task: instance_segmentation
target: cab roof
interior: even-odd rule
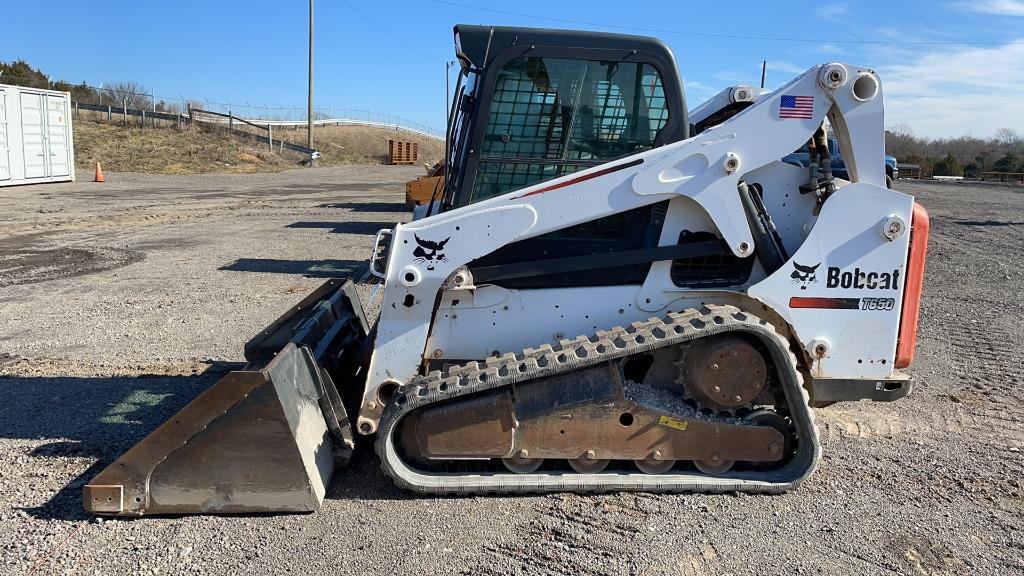
[[[538,28],[473,25],[459,24],[454,27],[454,33],[460,50],[476,68],[486,68],[507,48],[514,46],[538,46],[576,48],[585,48],[645,52],[652,53],[670,62],[674,62],[674,58],[670,49],[659,39],[651,37],[602,32]]]

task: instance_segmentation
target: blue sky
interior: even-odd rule
[[[1000,126],[1024,132],[1024,0],[816,2],[655,2],[520,0],[514,3],[477,0],[364,1],[354,0],[316,0],[316,98],[318,106],[353,107],[400,115],[439,128],[444,125],[444,62],[453,56],[451,25],[463,23],[573,28],[652,35],[662,38],[675,52],[691,107],[729,84],[759,82],[761,60],[769,61],[768,88],[774,87],[815,64],[833,60],[871,66],[881,74],[886,97],[887,125],[907,124],[917,135],[931,137],[970,135],[988,138]],[[276,106],[305,106],[307,1],[297,0],[134,2],[107,0],[100,9],[75,2],[49,2],[45,16],[34,3],[10,2],[4,9],[7,24],[0,39],[0,60],[25,59],[57,78],[93,84],[132,79],[164,96]]]

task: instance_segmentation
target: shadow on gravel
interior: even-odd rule
[[[111,270],[142,261],[145,256],[144,252],[117,247],[83,245],[76,247],[46,247],[46,233],[34,233],[10,237],[0,240],[0,288],[13,285],[27,284],[81,276]]]
[[[319,260],[291,260],[252,258],[242,258],[219,268],[219,270],[249,272],[276,273],[302,275],[308,278],[328,278],[347,277],[360,278],[365,272],[368,265],[366,261],[329,259]]]
[[[64,468],[65,464],[32,463],[34,459],[96,459],[94,463],[57,492],[44,505],[24,510],[35,518],[73,520],[90,517],[82,508],[81,489],[90,479],[227,372],[242,367],[240,363],[214,362],[201,374],[182,376],[147,375],[131,377],[0,377],[0,434],[3,438],[52,441],[39,445],[28,454],[16,456],[15,466],[36,467],[43,478]]]
[[[412,500],[418,497],[411,492],[399,489],[392,480],[383,474],[376,456],[372,442],[360,442],[350,463],[344,469],[336,469],[326,494],[324,506],[328,506],[331,500]]]
[[[1017,226],[1024,225],[1024,222],[997,221],[993,220],[959,220],[954,222],[961,225],[974,226],[989,226],[998,227]]]
[[[317,208],[331,208],[346,209],[352,212],[380,213],[385,212],[410,213],[411,211],[408,206],[401,202],[338,202],[336,203],[327,203],[318,205]]]
[[[385,228],[389,229],[394,227],[395,222],[373,221],[357,221],[353,222],[297,222],[286,226],[287,228],[310,229],[329,229],[332,233],[347,234],[353,234],[374,235],[380,230]]]
[[[388,184],[379,182],[326,182],[324,183],[314,183],[292,184],[283,185],[274,187],[277,190],[283,190],[301,192],[365,192],[369,193],[372,190],[380,190],[390,185]],[[402,184],[390,184],[392,186],[398,187],[403,185]]]

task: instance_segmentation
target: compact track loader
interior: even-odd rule
[[[729,91],[688,115],[672,53],[655,39],[588,32],[460,26],[454,28],[461,73],[452,110],[443,186],[412,222],[378,232],[369,266],[382,288],[379,319],[370,327],[350,280],[331,280],[246,345],[247,369],[227,375],[93,479],[83,492],[86,509],[99,514],[306,511],[318,509],[335,467],[347,462],[360,437],[374,437],[382,471],[403,488],[424,494],[627,490],[777,493],[797,487],[816,467],[819,450],[812,407],[860,399],[891,401],[909,394],[913,380],[901,371],[912,362],[928,232],[928,215],[910,196],[885,188],[882,87],[874,70],[834,62],[814,67],[769,94]],[[852,181],[831,175],[826,125],[839,143]],[[807,143],[810,167],[787,165],[779,159]]]

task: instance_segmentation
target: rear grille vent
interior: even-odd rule
[[[694,288],[716,288],[738,286],[746,282],[749,277],[753,263],[754,257],[742,258],[736,257],[723,243],[723,254],[673,260],[670,274],[673,282],[677,287]],[[678,243],[685,244],[718,239],[715,234],[708,232],[692,232],[684,230],[680,235]]]

